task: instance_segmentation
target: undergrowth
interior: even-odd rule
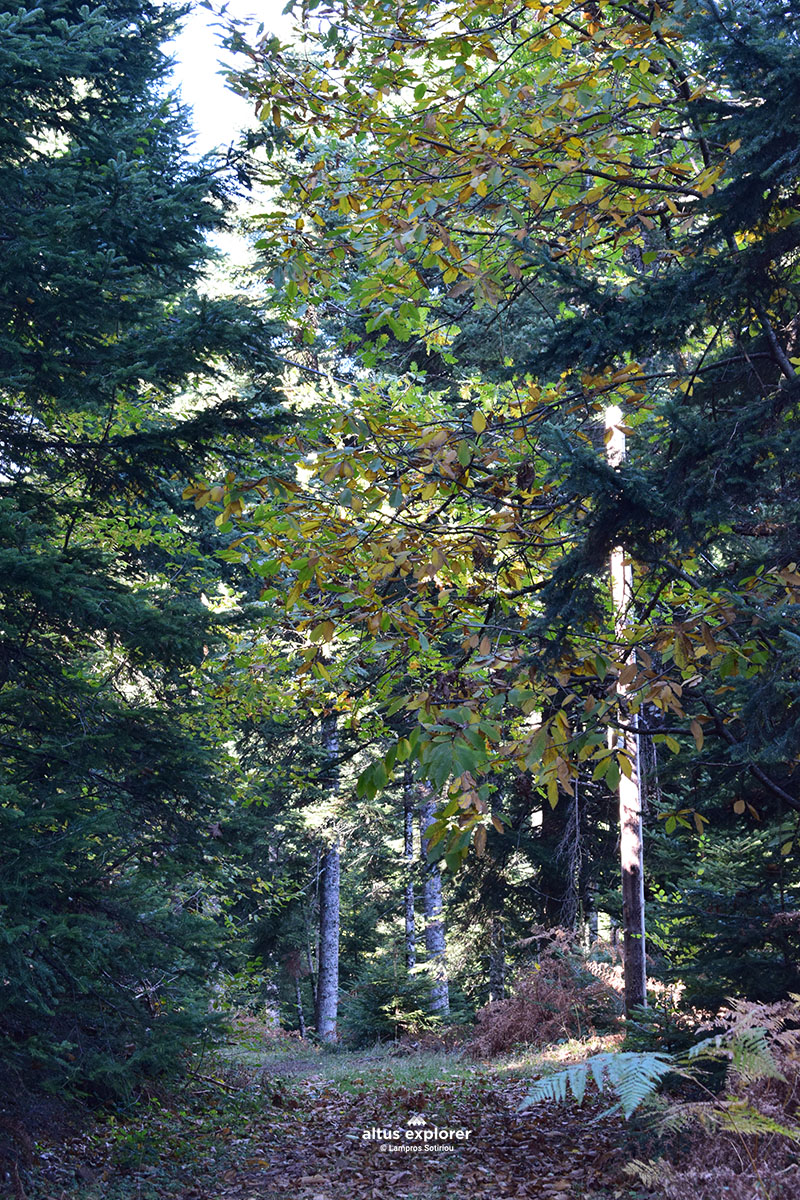
[[[620,1011],[619,996],[610,978],[606,978],[600,964],[590,962],[575,945],[573,933],[556,929],[544,931],[530,940],[541,945],[536,960],[517,977],[511,996],[490,1003],[477,1013],[475,1033],[466,1047],[474,1058],[492,1058],[525,1044],[541,1047],[571,1038],[581,1038],[615,1027]]]
[[[539,1050],[527,1044],[483,1063],[460,1050],[407,1051],[383,1044],[359,1051],[332,1053],[290,1035],[242,1026],[227,1049],[207,1058],[183,1087],[96,1122],[89,1132],[52,1146],[32,1146],[36,1170],[26,1164],[8,1194],[18,1200],[152,1200],[194,1195],[199,1182],[219,1187],[248,1161],[263,1162],[257,1147],[267,1128],[273,1142],[295,1138],[299,1126],[314,1130],[332,1108],[375,1111],[376,1119],[393,1110],[417,1110],[435,1096],[437,1119],[443,1122],[483,1108],[498,1114],[514,1110],[532,1077],[540,1076],[539,1093],[549,1109],[569,1092],[616,1091],[628,1113],[667,1075],[670,1090],[637,1119],[640,1146],[630,1167],[629,1195],[676,1200],[796,1200],[800,1186],[800,1007],[789,1002],[778,1005],[733,1004],[687,1055],[613,1053],[621,1034],[566,1040]],[[724,1064],[723,1089],[706,1088],[702,1068],[710,1061]],[[552,1143],[561,1158],[579,1123],[575,1109],[563,1119],[563,1145]],[[536,1129],[542,1121],[519,1114],[523,1126]],[[644,1057],[653,1069],[642,1071]]]
[[[522,1107],[564,1101],[570,1093],[580,1104],[587,1089],[614,1093],[627,1118],[653,1096],[661,1080],[678,1080],[677,1094],[659,1108],[652,1127],[658,1138],[652,1160],[631,1162],[630,1173],[643,1185],[658,1189],[659,1200],[720,1200],[797,1200],[800,1188],[800,996],[771,1005],[732,1000],[729,1009],[717,1015],[708,1036],[682,1054],[672,1055],[651,1051],[601,1054],[536,1081]],[[709,1062],[721,1067],[719,1088],[707,1086]]]

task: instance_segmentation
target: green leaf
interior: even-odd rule
[[[618,1097],[626,1119],[655,1091],[663,1078],[676,1069],[675,1059],[662,1053],[618,1052],[620,1053],[595,1055],[586,1062],[545,1077],[535,1082],[520,1106],[523,1110],[543,1101],[563,1103],[570,1089],[578,1102],[582,1102],[589,1072],[600,1093],[610,1091]]]
[[[452,754],[453,775],[460,775],[467,772],[475,774],[478,770],[484,756],[477,748],[464,741],[457,740],[453,743]]]

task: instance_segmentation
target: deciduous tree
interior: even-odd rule
[[[269,370],[269,331],[241,305],[207,299],[197,289],[206,261],[205,232],[219,228],[230,199],[223,163],[186,159],[186,117],[162,89],[167,62],[159,46],[175,29],[176,10],[138,0],[117,0],[95,9],[65,0],[46,0],[42,5],[0,5],[0,171],[4,216],[0,242],[0,486],[2,632],[0,646],[3,895],[2,1086],[4,1102],[23,1102],[27,1089],[72,1090],[106,1099],[179,1062],[182,1049],[209,1021],[203,987],[220,951],[217,927],[222,882],[214,881],[225,797],[238,789],[217,713],[200,696],[200,667],[220,635],[200,594],[217,586],[212,520],[180,502],[181,479],[200,462],[245,461],[277,423]]]

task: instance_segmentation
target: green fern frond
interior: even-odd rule
[[[703,1040],[690,1048],[686,1056],[687,1061],[712,1058],[728,1058],[735,1073],[743,1080],[749,1082],[764,1078],[785,1079],[778,1066],[769,1042],[770,1036],[774,1042],[779,1035],[764,1027],[747,1027],[735,1032],[724,1032]]]
[[[800,1127],[785,1125],[754,1108],[743,1100],[717,1100],[703,1101],[672,1105],[658,1122],[659,1129],[663,1132],[680,1132],[688,1127],[700,1125],[709,1131],[725,1130],[742,1135],[762,1135],[767,1134],[783,1136],[795,1142],[800,1142]]]
[[[663,1077],[672,1072],[692,1077],[691,1067],[697,1060],[725,1058],[730,1062],[732,1073],[745,1083],[761,1079],[775,1079],[785,1082],[773,1052],[773,1046],[787,1048],[797,1045],[798,1030],[785,1028],[788,1022],[797,1020],[797,996],[790,1001],[768,1006],[736,1000],[722,1017],[722,1030],[698,1043],[685,1054],[675,1057],[655,1052],[620,1052],[595,1055],[584,1062],[535,1081],[520,1107],[524,1110],[541,1101],[564,1103],[570,1091],[578,1103],[582,1102],[590,1074],[600,1093],[610,1092],[616,1095],[626,1119],[655,1091]],[[800,1128],[785,1126],[749,1107],[745,1102],[726,1100],[684,1105],[672,1109],[662,1125],[676,1130],[697,1121],[711,1128],[727,1128],[742,1133],[772,1133],[800,1142]]]
[[[783,1136],[795,1142],[800,1142],[800,1126],[787,1126],[760,1112],[743,1101],[731,1101],[717,1106],[714,1114],[715,1122],[719,1128],[725,1129],[741,1134],[763,1135],[768,1134]]]
[[[767,1039],[767,1031],[761,1027],[744,1032],[733,1038],[731,1045],[733,1070],[745,1081],[751,1081],[761,1078],[773,1078],[785,1081],[785,1077],[779,1069]]]
[[[627,1119],[656,1088],[663,1077],[676,1069],[672,1058],[661,1053],[645,1052],[621,1052],[595,1055],[584,1062],[536,1081],[520,1107],[525,1109],[540,1101],[564,1102],[570,1090],[578,1103],[582,1102],[588,1077],[590,1073],[599,1091],[615,1094]]]
[[[715,1126],[715,1105],[713,1101],[696,1101],[679,1104],[672,1104],[660,1118],[658,1122],[658,1129],[663,1132],[675,1133],[699,1125],[708,1128]]]

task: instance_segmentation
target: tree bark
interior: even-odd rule
[[[641,771],[637,714],[628,713],[628,727],[618,738],[617,745],[623,747],[631,764],[631,778],[621,773],[619,785],[619,818],[623,920],[622,921],[626,1016],[635,1007],[646,1007],[646,966]],[[626,559],[623,547],[615,547],[611,555],[611,585],[614,616],[615,636],[621,644],[633,602],[633,577],[630,562]],[[618,467],[625,459],[625,432],[621,429],[622,415],[618,408],[609,408],[606,413],[606,426],[610,433],[607,448],[609,465]],[[618,685],[617,693],[623,703],[628,693],[628,687]],[[632,649],[626,658],[626,664],[635,662],[635,654]]]
[[[407,765],[404,775],[403,799],[404,803],[404,855],[406,862],[406,877],[404,899],[405,933],[405,955],[407,971],[411,971],[416,966],[416,941],[414,883],[414,799],[411,770]]]
[[[599,915],[596,900],[596,887],[590,887],[587,892],[587,914],[588,936],[588,943],[590,947],[598,941],[599,933]]]
[[[305,915],[305,929],[306,941],[305,946],[313,1008],[316,1013],[317,995],[317,969],[312,948],[312,930],[311,926],[314,909],[310,913],[306,908]],[[317,896],[319,892],[318,882],[321,869],[319,849],[316,858]]]
[[[564,877],[564,890],[560,907],[559,924],[566,929],[573,931],[577,928],[580,906],[580,884],[583,862],[580,810],[580,781],[576,778],[573,784],[573,794],[563,834],[556,851],[555,857],[563,867]]]
[[[304,1039],[306,1035],[305,1022],[302,1000],[302,994],[299,973],[295,978],[296,1007],[298,1019],[298,1025],[300,1037]]]
[[[623,951],[625,990],[625,1011],[628,1016],[634,1007],[646,1007],[645,907],[644,903],[643,834],[641,805],[638,735],[628,731],[624,738],[625,749],[633,765],[632,777],[621,776],[619,786],[620,820],[620,847],[622,876],[623,936]]]
[[[425,940],[428,964],[431,975],[430,1009],[432,1013],[443,1015],[449,1014],[449,991],[446,966],[446,938],[443,918],[442,887],[441,874],[437,864],[428,863],[428,842],[425,836],[425,830],[433,821],[436,805],[431,786],[425,783],[421,789],[422,795],[419,816],[421,840],[421,855],[423,867],[423,899],[425,922]]]
[[[505,994],[505,932],[502,917],[496,915],[492,917],[489,969],[489,996],[491,1002],[503,999]]]
[[[319,945],[315,1013],[315,1023],[317,1034],[323,1042],[335,1042],[337,1037],[339,966],[340,886],[340,851],[337,836],[323,852],[320,873]],[[330,764],[328,776],[329,790],[334,796],[338,791],[338,768],[332,765],[338,757],[339,750],[337,718],[335,712],[323,718],[323,740]]]

